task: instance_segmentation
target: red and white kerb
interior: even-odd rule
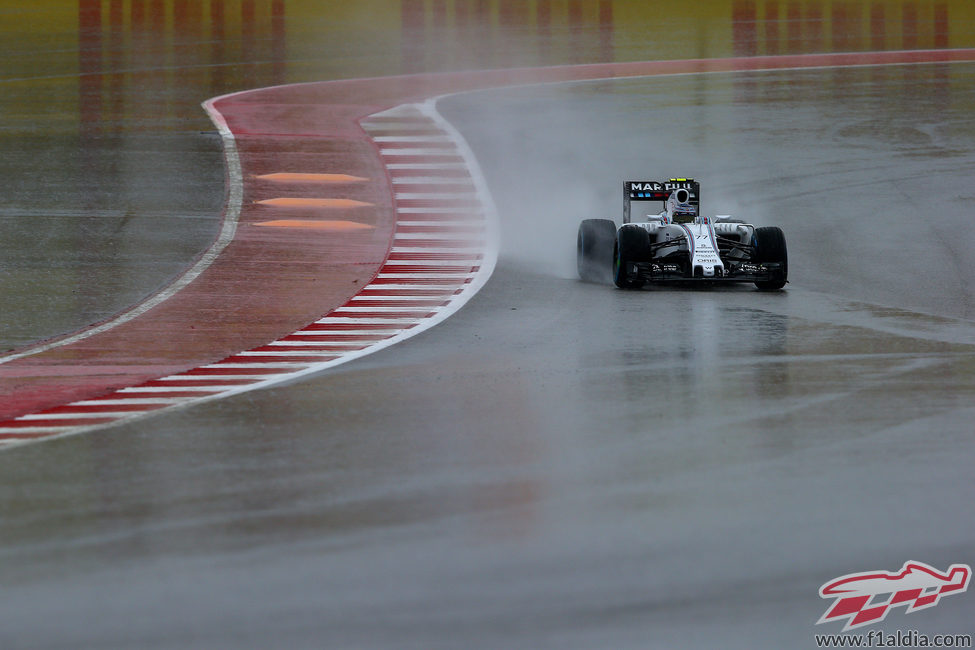
[[[117,390],[95,398],[68,403],[0,422],[0,447],[80,433],[164,411],[267,386],[333,367],[379,350],[425,330],[457,311],[490,277],[497,257],[493,209],[478,167],[463,138],[436,112],[434,100],[423,104],[407,104],[368,117],[360,123],[376,144],[393,190],[397,222],[388,255],[377,275],[347,302],[302,328],[261,346],[239,352],[220,361]]]

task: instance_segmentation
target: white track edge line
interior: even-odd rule
[[[442,322],[462,308],[488,281],[496,266],[500,239],[496,207],[489,192],[486,180],[472,151],[463,136],[437,110],[435,106],[442,96],[429,99],[422,104],[414,104],[423,114],[443,128],[455,141],[460,155],[464,159],[476,189],[475,194],[481,204],[479,213],[485,214],[486,244],[478,271],[464,275],[461,293],[454,295],[447,306],[439,308],[429,308],[433,315],[417,321],[393,337],[372,343],[362,349],[337,353],[341,356],[333,360],[309,364],[301,370],[267,376],[258,381],[197,398],[190,397],[181,402],[155,410],[129,414],[112,422],[74,427],[38,438],[18,439],[7,439],[0,441],[0,449],[8,449],[23,445],[63,438],[131,423],[146,418],[229,397],[254,390],[292,382],[311,374],[315,374],[369,355],[408,339]],[[238,376],[200,376],[170,375],[160,380],[194,379],[207,380],[219,379],[230,380]],[[405,274],[415,279],[425,274]],[[257,379],[253,376],[241,375],[240,378]],[[187,390],[182,387],[172,387],[171,390]],[[378,273],[376,279],[389,275]],[[362,289],[374,286],[371,282]],[[396,214],[403,214],[404,210],[398,210]],[[319,321],[329,318],[328,314]],[[405,104],[395,108],[412,105]],[[439,279],[444,276],[433,275]],[[201,392],[207,388],[200,387]]]
[[[235,138],[224,118],[215,108],[212,99],[203,103],[203,107],[220,133],[224,148],[224,157],[227,165],[228,187],[227,205],[221,230],[217,238],[195,264],[165,289],[109,321],[75,334],[16,353],[0,357],[0,364],[37,354],[86,339],[133,320],[172,297],[198,278],[217,258],[234,238],[242,205],[243,191],[243,175]]]

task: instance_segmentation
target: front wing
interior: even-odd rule
[[[784,266],[778,262],[723,261],[725,267],[724,272],[708,277],[689,271],[685,265],[666,260],[655,260],[650,262],[631,262],[630,274],[647,283],[660,282],[720,282],[724,283],[743,282],[749,283],[773,281],[781,277]]]

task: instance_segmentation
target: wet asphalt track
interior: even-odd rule
[[[0,455],[5,505],[0,570],[0,645],[7,647],[401,647],[810,647],[826,604],[816,593],[821,583],[846,572],[897,568],[911,558],[940,567],[972,560],[975,363],[974,303],[966,279],[975,261],[966,247],[973,197],[975,66],[955,65],[723,75],[553,86],[469,94],[444,101],[440,107],[471,141],[501,212],[504,244],[498,270],[484,291],[446,324],[392,349],[298,384],[253,393],[98,433],[15,449]],[[792,285],[776,295],[740,288],[624,292],[571,279],[574,230],[579,218],[617,214],[621,179],[674,174],[701,179],[706,212],[732,212],[784,228],[790,243]],[[894,612],[883,626],[932,633],[973,632],[966,593],[910,617]]]

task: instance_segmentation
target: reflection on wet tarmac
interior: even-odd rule
[[[223,146],[199,105],[204,99],[233,90],[284,82],[284,2],[277,0],[238,3],[216,0],[210,3],[82,0],[50,7],[18,2],[5,9],[2,61],[0,109],[4,117],[0,175],[7,180],[0,215],[3,280],[0,284],[0,352],[101,322],[163,288],[189,266],[218,234],[224,197]]]

